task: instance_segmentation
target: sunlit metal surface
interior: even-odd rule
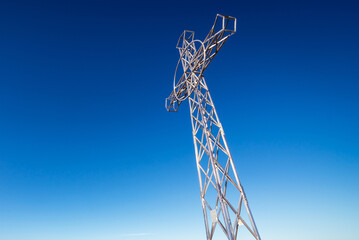
[[[185,99],[189,99],[193,136],[200,187],[207,239],[212,240],[218,236],[216,228],[221,228],[225,236],[230,240],[241,239],[242,232],[247,233],[253,239],[261,240],[250,210],[246,196],[237,174],[231,154],[228,147],[223,129],[219,119],[203,75],[203,73],[228,38],[236,32],[236,18],[217,14],[213,27],[212,27],[207,36],[203,41],[195,40],[193,31],[184,31],[177,44],[177,49],[179,50],[180,58],[176,68],[176,72],[174,78],[174,89],[170,95],[166,100],[166,106],[167,110],[176,112],[179,106]]]

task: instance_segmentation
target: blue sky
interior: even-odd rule
[[[263,240],[355,240],[359,234],[359,190],[359,81],[359,18],[356,4],[349,1],[185,1],[180,2],[142,1],[1,1],[0,9],[0,240],[160,240],[205,239],[188,106],[185,102],[177,113],[167,113],[163,101],[171,92],[174,70],[178,59],[177,40],[184,29],[195,30],[197,39],[203,39],[209,30],[217,13],[238,17],[238,33],[231,37],[205,72],[206,78],[255,219]]]

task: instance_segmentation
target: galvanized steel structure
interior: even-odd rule
[[[166,100],[166,106],[167,110],[176,112],[179,106],[185,99],[189,99],[190,110],[197,167],[200,185],[201,196],[207,239],[211,240],[215,238],[216,228],[221,228],[228,240],[241,239],[241,231],[249,232],[252,239],[260,240],[260,236],[251,213],[246,196],[237,174],[231,154],[228,147],[223,128],[220,122],[206,83],[204,78],[203,73],[228,38],[236,32],[236,18],[217,14],[213,27],[212,27],[204,41],[194,39],[194,31],[184,31],[180,37],[177,46],[180,56],[176,69],[174,80],[174,89],[170,95]]]

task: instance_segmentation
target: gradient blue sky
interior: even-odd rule
[[[14,1],[0,2],[0,240],[190,240],[205,239],[188,106],[183,103],[178,113],[167,113],[163,102],[171,91],[173,74],[178,58],[176,41],[184,29],[194,30],[198,39],[204,39],[217,13],[238,17],[238,33],[229,39],[206,71],[206,79],[215,103],[260,233],[263,240],[357,240],[359,235],[359,69],[359,23],[358,6],[352,1],[124,1]]]

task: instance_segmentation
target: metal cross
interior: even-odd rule
[[[176,69],[174,80],[174,88],[170,95],[166,100],[166,106],[167,110],[176,112],[179,106],[185,99],[189,99],[193,136],[200,187],[203,212],[204,216],[207,240],[211,240],[218,236],[215,230],[218,225],[222,229],[224,234],[229,240],[233,240],[246,237],[246,233],[252,239],[261,240],[250,210],[246,196],[237,174],[231,154],[228,147],[222,125],[220,122],[206,83],[203,74],[205,70],[228,38],[236,32],[236,18],[217,14],[214,24],[206,37],[203,41],[195,40],[193,31],[184,31],[180,37],[177,46],[180,56]]]

